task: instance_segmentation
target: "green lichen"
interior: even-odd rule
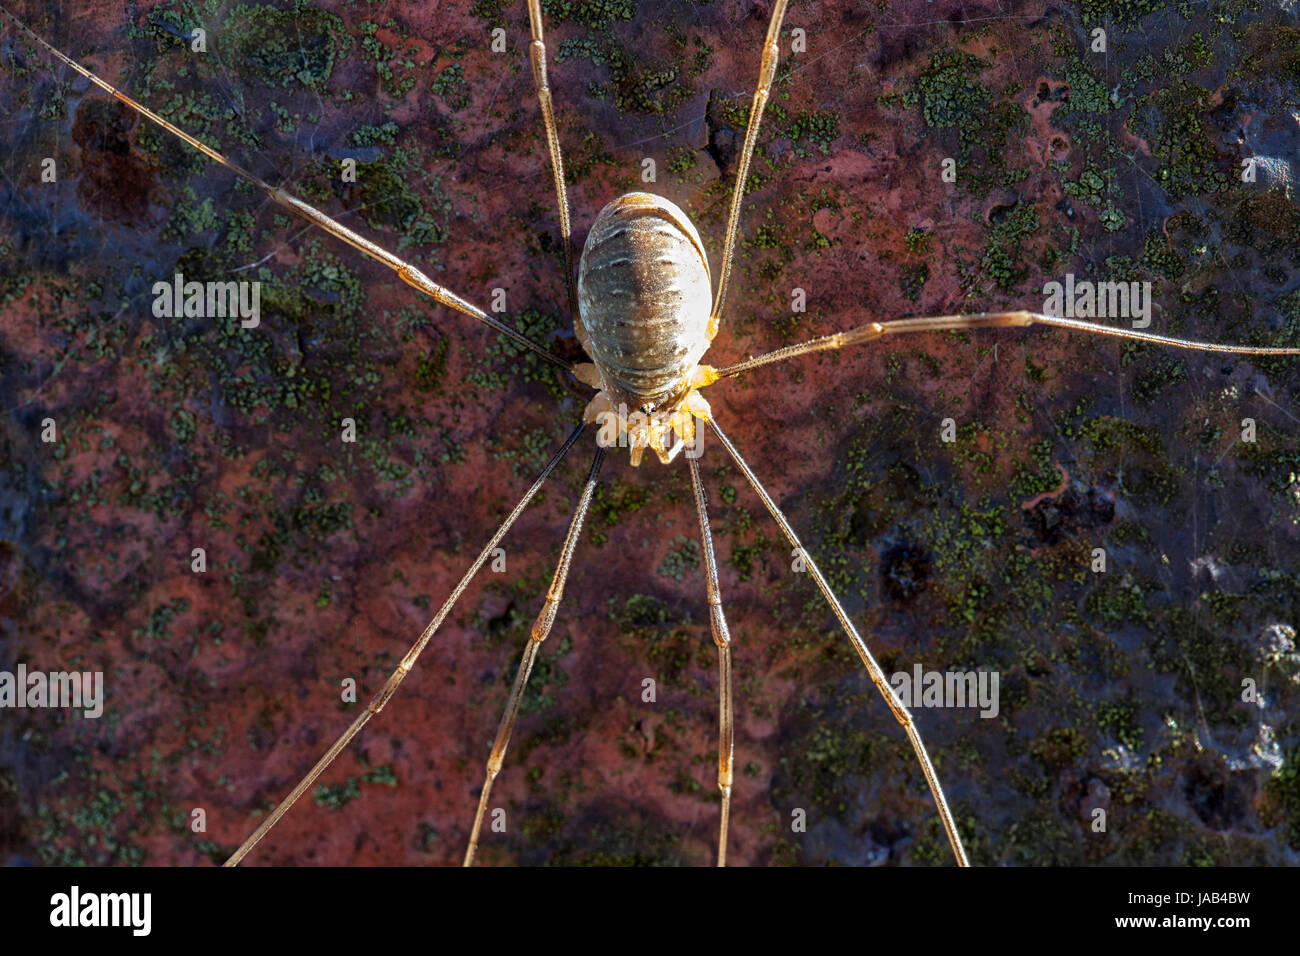
[[[348,140],[352,145],[367,147],[381,144],[394,146],[399,129],[396,123],[389,121],[378,126],[370,125],[360,127],[348,136]]]
[[[399,150],[390,160],[357,163],[357,185],[362,203],[362,214],[371,225],[377,228],[390,227],[400,234],[399,249],[412,245],[426,245],[444,242],[447,237],[446,221],[448,206],[444,203],[432,210],[426,209],[426,199],[412,187],[411,164],[413,157]]]
[[[527,865],[620,867],[679,866],[688,863],[703,864],[701,860],[683,860],[680,834],[663,826],[662,818],[631,808],[626,809],[611,819],[595,808],[548,805],[531,808],[521,828],[522,842],[519,861]]]
[[[1231,171],[1220,168],[1205,122],[1211,108],[1212,92],[1193,85],[1180,78],[1168,87],[1158,90],[1135,106],[1134,121],[1141,128],[1151,125],[1155,131],[1152,153],[1160,163],[1154,177],[1172,198],[1225,191],[1235,187]]]
[[[1168,6],[1168,0],[1081,0],[1079,5],[1082,22],[1086,25],[1112,22],[1122,26],[1131,26],[1150,14]]]
[[[1088,749],[1085,736],[1074,727],[1053,727],[1038,735],[1030,745],[1029,751],[1040,764],[1046,773],[1053,774],[1063,769],[1077,765]]]
[[[1113,199],[1119,195],[1116,170],[1112,169],[1103,170],[1088,161],[1081,172],[1079,179],[1074,182],[1066,181],[1062,183],[1063,192],[1084,204],[1096,208],[1099,221],[1105,230],[1112,232],[1117,231],[1125,225],[1126,218]]]
[[[1280,78],[1300,89],[1300,27],[1276,23],[1253,23],[1246,25],[1242,45],[1248,49],[1241,55],[1240,66],[1242,73],[1251,77]]]
[[[238,5],[227,11],[219,33],[222,42],[214,44],[225,67],[243,77],[262,84],[287,87],[295,83],[318,89],[329,80],[335,65],[349,50],[353,42],[340,18],[303,0],[295,0],[290,6],[280,9],[268,6]]]
[[[985,61],[959,50],[943,50],[933,56],[928,67],[918,79],[917,88],[926,125],[933,129],[957,129],[963,147],[968,148],[980,140],[982,132],[981,127],[991,102],[991,93],[975,79],[987,65]]]
[[[1270,826],[1283,826],[1288,845],[1294,850],[1300,850],[1300,746],[1288,753],[1285,763],[1268,779],[1265,789],[1267,804],[1266,815]]]
[[[342,783],[330,785],[320,785],[313,792],[313,800],[317,805],[333,811],[337,811],[361,796],[360,783],[355,777],[350,777]]]
[[[1031,464],[1018,469],[1014,475],[1008,492],[1015,499],[1027,499],[1039,494],[1052,490],[1060,484],[1060,475],[1052,463],[1053,442],[1048,438],[1030,447]]]
[[[1208,67],[1213,61],[1213,52],[1202,34],[1196,33],[1191,36],[1187,42],[1177,47],[1166,49],[1163,54],[1164,71],[1173,76],[1180,76]]]
[[[1066,72],[1066,82],[1070,85],[1069,111],[1093,114],[1104,114],[1110,112],[1112,104],[1108,90],[1104,82],[1096,78],[1092,71],[1084,61],[1075,60]]]
[[[171,214],[163,228],[161,236],[164,240],[173,242],[188,239],[217,227],[220,221],[216,211],[215,201],[210,197],[200,201],[192,189],[187,188],[182,196],[178,197]]]
[[[839,116],[832,110],[822,109],[800,113],[793,117],[791,122],[783,126],[783,133],[796,143],[796,155],[802,158],[809,154],[800,144],[809,143],[822,155],[829,154],[831,145],[841,136]]]
[[[1151,231],[1144,240],[1144,250],[1140,261],[1143,267],[1165,279],[1173,280],[1182,276],[1186,268],[1186,261],[1173,247],[1169,240],[1157,231]]]
[[[484,390],[502,389],[516,379],[541,384],[552,397],[558,398],[566,394],[565,386],[557,375],[555,366],[503,334],[498,334],[497,341],[485,350],[486,354],[476,369],[467,374],[466,379]],[[545,345],[560,326],[560,319],[555,315],[529,307],[519,312],[514,318],[514,328],[533,342]]]
[[[631,484],[617,477],[613,477],[597,487],[591,508],[593,519],[593,538],[599,546],[608,540],[608,530],[623,521],[625,517],[638,511],[650,502],[652,497],[650,490],[644,486]]]
[[[1079,430],[1080,438],[1089,444],[1089,465],[1095,473],[1121,475],[1120,488],[1139,506],[1170,505],[1182,492],[1182,480],[1165,447],[1158,428],[1113,418],[1088,419]]]
[[[415,372],[415,385],[421,392],[435,392],[440,388],[446,373],[447,363],[448,339],[444,336],[440,336],[435,346],[417,360]]]
[[[546,20],[555,22],[576,21],[593,28],[607,25],[615,21],[631,21],[636,9],[636,0],[542,0],[543,14]]]
[[[999,287],[1010,292],[1027,276],[1028,271],[1023,260],[1025,241],[1035,236],[1040,226],[1040,220],[1034,207],[1027,203],[1017,203],[1010,211],[995,217],[988,230],[989,241],[982,259],[981,266],[985,274],[994,279]]]
[[[434,77],[430,84],[431,92],[443,99],[449,109],[453,112],[457,112],[469,105],[468,87],[465,78],[463,65],[456,63],[448,66]]]
[[[690,56],[684,47],[676,48],[674,57],[669,61],[647,62],[636,52],[628,49],[610,35],[597,38],[571,37],[561,42],[556,49],[555,58],[558,63],[579,57],[587,59],[596,66],[608,68],[608,81],[590,86],[588,92],[593,95],[609,99],[620,112],[659,114],[669,112],[689,100],[696,92],[692,80],[702,72],[708,57]]]
[[[665,556],[657,570],[660,575],[680,581],[684,579],[685,575],[699,566],[700,558],[700,546],[698,541],[692,538],[689,539],[678,535],[672,542],[673,546]]]
[[[372,60],[382,89],[389,96],[395,99],[403,98],[415,87],[417,80],[415,74],[416,64],[408,58],[400,56],[396,50],[387,46],[378,38],[379,24],[366,20],[360,26],[362,51]]]

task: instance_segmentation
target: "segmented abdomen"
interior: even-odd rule
[[[579,265],[579,307],[594,361],[616,385],[633,395],[648,400],[673,390],[709,347],[707,331],[711,307],[711,286],[707,260],[697,231],[684,212],[668,200],[646,193],[629,193],[614,200],[601,211],[586,240]]]

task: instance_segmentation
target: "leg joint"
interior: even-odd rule
[[[533,40],[530,46],[530,58],[534,74],[535,82],[539,92],[549,93],[546,52],[544,44],[541,40]]]

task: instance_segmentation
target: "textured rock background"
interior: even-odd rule
[[[338,243],[306,227],[34,52],[8,25],[0,38],[0,462],[0,667],[104,669],[110,697],[102,720],[29,710],[0,712],[0,852],[8,861],[196,864],[223,860],[364,705],[579,414],[586,397]],[[886,669],[999,670],[1001,714],[922,709],[917,715],[977,863],[1294,863],[1300,846],[1298,484],[1297,363],[1204,356],[1037,330],[921,337],[773,369],[710,389],[712,407],[832,577]],[[1295,193],[1238,181],[1242,156],[1300,156],[1299,26],[1280,3],[917,3],[794,3],[743,219],[743,243],[715,365],[875,318],[1041,305],[1044,281],[1131,277],[1155,282],[1157,331],[1224,341],[1300,344],[1300,214]],[[285,184],[483,306],[498,286],[527,331],[571,356],[553,192],[528,64],[525,4],[347,3],[244,5],[214,2],[14,4],[42,36],[271,181]],[[709,863],[716,839],[716,676],[686,471],[613,457],[492,802],[507,810],[508,833],[485,837],[483,863]],[[713,444],[704,459],[736,653],[738,778],[730,853],[734,863],[944,863],[952,860],[907,742],[744,481]],[[480,575],[392,703],[252,856],[252,863],[456,863],[462,854],[489,744],[590,457],[587,440],[506,540],[507,573]],[[658,190],[691,212],[716,259],[768,6],[743,0],[664,4],[574,0],[547,4],[555,90],[579,241],[602,204],[640,183],[641,160],[655,158]],[[263,326],[151,317],[151,284],[180,270],[190,277],[262,280]],[[197,22],[208,30],[209,53],[193,55],[179,39]],[[1239,701],[1244,677],[1261,687],[1264,707]],[[361,705],[339,703],[345,677],[359,682]],[[359,160],[359,183],[339,182],[339,161]],[[1090,54],[1088,35],[1106,27],[1110,52]],[[341,418],[357,420],[359,443],[339,443]],[[39,182],[45,156],[58,160],[58,184]],[[1087,570],[1095,547],[1110,555],[1105,576]],[[59,423],[58,445],[39,441],[44,417]],[[940,181],[945,157],[958,159],[959,184]],[[806,29],[807,53],[789,56],[794,27]],[[207,549],[208,572],[190,573],[193,547]],[[1245,417],[1258,422],[1257,444],[1237,440]],[[656,704],[639,701],[645,676],[659,681]],[[509,52],[489,52],[494,26],[505,28]],[[792,809],[807,810],[808,833],[790,833]],[[808,313],[790,313],[793,288],[807,290]],[[960,426],[954,445],[938,440],[944,417]],[[189,831],[193,808],[206,809],[207,833]],[[1107,833],[1090,832],[1095,807],[1108,810]]]

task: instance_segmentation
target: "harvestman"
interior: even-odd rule
[[[1180,339],[1024,311],[913,318],[874,322],[719,368],[698,364],[719,330],[737,237],[742,196],[762,117],[778,65],[780,28],[789,0],[775,0],[763,48],[758,86],[754,93],[732,196],[716,292],[712,288],[707,256],[697,230],[683,211],[665,198],[646,193],[624,194],[601,210],[584,245],[574,280],[571,224],[562,157],[549,84],[540,0],[528,0],[531,31],[530,58],[551,159],[561,229],[569,310],[577,338],[593,362],[571,364],[423,275],[418,269],[278,187],[274,187],[137,102],[49,45],[3,6],[0,11],[48,53],[127,106],[265,192],[270,199],[394,270],[402,280],[441,304],[474,318],[597,390],[579,423],[527,490],[368,706],[224,865],[237,865],[305,792],[395,692],[469,583],[590,422],[601,427],[588,478],[570,519],[555,574],[524,651],[491,752],[464,862],[472,865],[493,781],[500,771],[525,688],[541,646],[553,625],[584,519],[595,490],[607,445],[627,444],[634,467],[648,446],[665,465],[695,440],[695,421],[705,422],[747,480],[791,546],[796,549],[890,709],[909,737],[959,865],[969,864],[941,784],[909,710],[894,693],[875,658],[777,504],[715,421],[698,390],[725,378],[805,354],[839,349],[895,334],[1042,324],[1189,349],[1252,355],[1300,354],[1297,348],[1231,346]],[[721,795],[718,866],[725,865],[733,770],[733,716],[730,644],[698,461],[687,455],[701,537],[711,629],[718,656],[719,686],[718,784]]]

